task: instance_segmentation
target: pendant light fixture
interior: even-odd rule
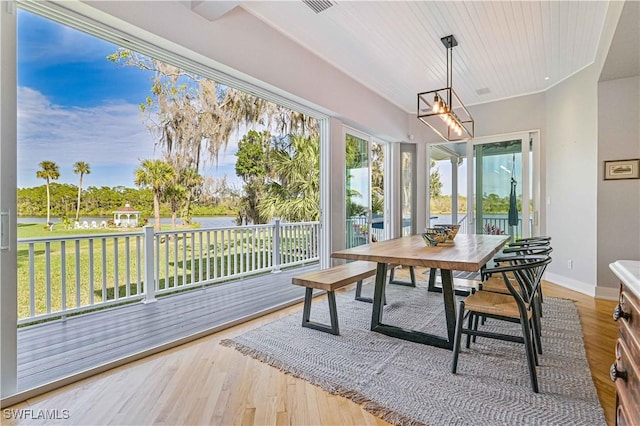
[[[447,51],[447,87],[417,94],[418,100],[417,118],[427,125],[447,142],[464,141],[473,139],[474,135],[474,121],[467,109],[452,88],[452,53],[453,49],[458,43],[453,35],[440,38]]]

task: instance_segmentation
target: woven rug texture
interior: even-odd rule
[[[302,311],[295,313],[221,343],[321,387],[330,393],[342,395],[364,405],[365,409],[391,423],[417,425],[590,425],[606,424],[587,363],[578,312],[572,301],[546,297],[543,304],[542,335],[543,352],[538,369],[540,393],[536,395],[531,389],[523,344],[480,338],[468,350],[462,345],[457,374],[451,374],[452,351],[409,342],[370,331],[372,304],[353,300],[354,292],[336,293],[341,336],[301,327]],[[446,335],[442,294],[428,292],[423,282],[415,288],[393,285],[387,285],[387,304],[384,309],[383,323]],[[326,296],[314,299],[311,311],[311,320],[329,323]],[[520,325],[496,320],[488,320],[483,329],[520,335]],[[373,284],[363,286],[369,295]]]

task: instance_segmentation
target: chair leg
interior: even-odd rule
[[[474,317],[477,315],[473,312],[469,312],[467,323],[467,328],[470,330],[474,329],[473,328]],[[471,338],[471,334],[467,334],[465,347],[468,349],[470,348]]]
[[[532,306],[534,310],[535,316],[537,320],[538,331],[541,332],[541,325],[542,311],[541,292],[540,294],[535,296],[533,302]]]
[[[476,331],[478,330],[479,320],[479,315],[475,314],[474,317],[474,319],[473,330]],[[477,336],[475,334],[472,339],[472,343],[476,343]],[[484,319],[485,317],[483,316],[482,318]]]
[[[456,324],[456,330],[454,338],[453,355],[452,368],[452,372],[454,375],[457,371],[457,367],[460,349],[461,337],[463,327],[464,317],[464,308],[465,306],[464,301],[460,301],[459,304],[458,316]]]
[[[537,352],[537,354],[542,355],[541,333],[539,327],[538,323],[535,318],[535,314],[531,321],[532,332]]]
[[[532,335],[531,330],[529,326],[529,322],[525,315],[521,315],[521,322],[527,360],[529,372],[532,388],[535,393],[539,393],[539,389],[538,384],[536,368],[536,355],[535,350],[533,346]]]

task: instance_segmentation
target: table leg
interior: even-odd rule
[[[381,323],[383,310],[385,290],[387,271],[387,263],[378,263],[377,266],[376,278],[374,291],[373,306],[371,326],[371,330],[373,330]]]
[[[386,281],[387,265],[383,263],[378,263],[376,278],[371,325],[371,330],[377,332],[394,337],[418,343],[430,345],[451,350],[453,347],[456,319],[453,292],[453,283],[451,271],[443,271],[443,296],[445,307],[445,313],[447,328],[447,338],[419,331],[407,329],[392,325],[382,323],[383,311],[383,305]]]
[[[456,323],[455,303],[452,271],[450,270],[441,269],[441,274],[443,298],[449,343],[454,341]]]
[[[429,270],[428,291],[432,292],[440,290],[438,287],[437,289],[435,285],[436,275],[436,268],[431,267]]]

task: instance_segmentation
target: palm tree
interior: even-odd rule
[[[185,224],[190,224],[191,218],[190,207],[198,189],[202,187],[204,180],[203,176],[199,174],[197,168],[190,167],[183,170],[180,176],[181,185],[186,189],[186,195],[184,210],[184,214],[182,219]]]
[[[50,181],[58,179],[60,175],[58,166],[55,162],[44,160],[39,165],[41,169],[36,172],[37,178],[45,179],[46,183],[47,203],[47,224],[51,223],[50,222]]]
[[[188,191],[186,187],[179,182],[176,181],[166,187],[163,196],[164,200],[169,203],[171,211],[171,229],[175,231],[176,227],[177,213],[180,206],[188,197]]]
[[[147,159],[142,161],[140,168],[136,169],[134,182],[137,186],[151,188],[153,195],[154,208],[155,230],[161,231],[160,216],[160,200],[167,189],[175,182],[177,174],[174,168],[167,162],[160,160],[151,160]]]
[[[74,173],[80,175],[78,189],[77,204],[77,208],[75,220],[78,221],[79,219],[79,215],[81,199],[82,186],[83,180],[83,175],[91,173],[90,167],[88,163],[81,161],[79,161],[74,164]]]
[[[319,219],[319,144],[318,139],[301,136],[292,136],[290,148],[276,151],[273,155],[273,170],[275,178],[268,186],[267,192],[268,196],[258,204],[258,210],[266,216],[271,217],[279,216],[285,220],[296,221],[310,221]]]

